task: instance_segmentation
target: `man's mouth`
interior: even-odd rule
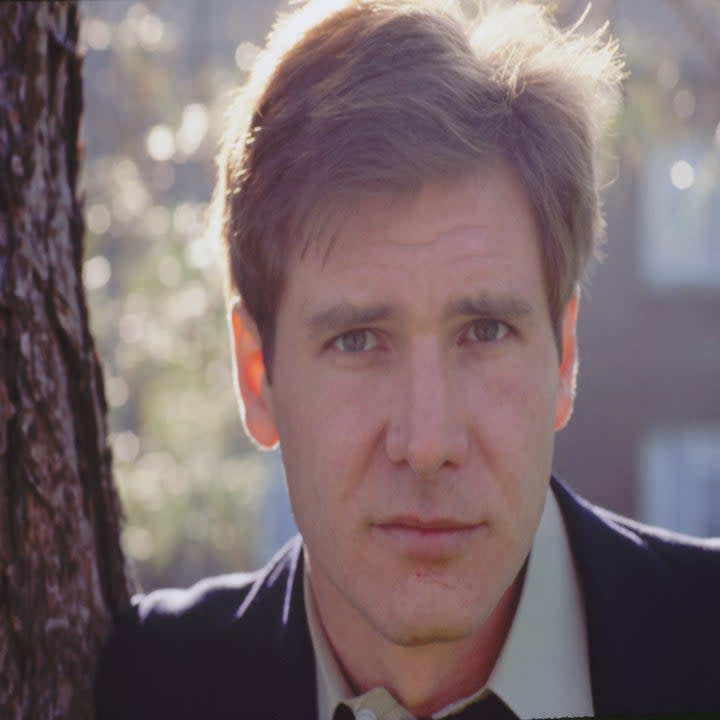
[[[467,544],[487,527],[485,523],[474,523],[451,518],[420,518],[413,516],[398,516],[374,524],[373,528],[382,540],[391,544],[403,553],[416,558],[431,560],[446,560],[461,553]]]

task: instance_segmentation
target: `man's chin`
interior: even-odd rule
[[[442,582],[435,576],[429,583],[427,576],[421,580],[417,577],[403,587],[401,594],[388,598],[383,607],[366,606],[365,618],[375,630],[387,640],[398,646],[410,648],[441,643],[461,642],[478,633],[482,634],[484,629],[491,633],[498,624],[505,625],[513,614],[519,583],[514,583],[504,591],[497,587],[493,593],[489,587],[470,589],[466,584],[455,582],[453,576],[442,576]]]
[[[436,610],[432,612],[406,612],[399,621],[396,617],[379,619],[375,618],[372,623],[377,631],[388,641],[400,647],[414,648],[441,643],[457,642],[466,639],[482,627],[487,618],[476,614],[471,618],[460,617],[456,609],[441,613]]]

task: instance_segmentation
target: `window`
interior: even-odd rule
[[[641,176],[641,212],[640,265],[642,273],[651,285],[659,288],[720,287],[720,152],[710,144],[689,138],[649,151]]]
[[[640,520],[674,530],[698,536],[720,536],[720,425],[707,427],[688,427],[674,431],[666,430],[653,432],[642,445],[639,477],[638,510]]]

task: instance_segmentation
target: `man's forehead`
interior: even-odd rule
[[[298,252],[288,266],[284,299],[296,304],[300,314],[294,317],[315,331],[333,330],[385,321],[403,321],[424,315],[428,323],[460,316],[519,318],[534,314],[537,306],[546,301],[536,228],[525,190],[517,176],[506,168],[486,168],[478,175],[451,183],[427,183],[415,194],[379,193],[329,204],[317,217],[313,235],[306,236],[305,252]]]
[[[362,189],[356,192],[332,193],[321,203],[309,211],[299,232],[300,240],[291,259],[291,265],[309,256],[318,259],[326,266],[334,248],[343,240],[355,242],[360,250],[370,245],[378,235],[395,243],[405,244],[419,248],[431,241],[422,232],[432,233],[434,225],[444,223],[443,212],[450,212],[455,221],[447,228],[454,239],[466,234],[469,240],[478,239],[490,221],[496,223],[503,220],[495,215],[497,209],[492,200],[500,184],[505,185],[508,181],[515,185],[515,192],[523,205],[528,202],[526,191],[514,170],[509,164],[496,160],[454,178],[430,178],[408,187]],[[479,221],[476,214],[471,218],[464,218],[463,214],[481,204],[484,195],[487,215]],[[415,225],[420,227],[421,233],[407,233],[406,222],[411,214],[415,219]],[[439,233],[436,239],[443,240],[443,234]]]
[[[369,232],[373,223],[376,227],[380,218],[387,222],[402,217],[402,213],[408,213],[418,195],[419,189],[387,190],[374,188],[370,190],[359,190],[355,192],[329,193],[322,202],[309,210],[298,233],[300,238],[291,257],[291,265],[307,258],[319,259],[323,266],[327,264],[329,257],[343,235],[347,234],[348,230],[360,226]]]

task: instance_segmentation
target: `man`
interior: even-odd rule
[[[259,573],[211,578],[186,591],[160,591],[138,599],[106,651],[99,673],[99,717],[382,719],[576,716],[719,710],[720,694],[713,649],[719,641],[719,546],[664,534],[595,509],[550,476],[554,434],[569,422],[577,364],[576,324],[580,281],[602,230],[594,158],[600,129],[615,103],[622,67],[613,42],[558,31],[536,5],[518,5],[479,15],[472,23],[445,2],[342,0],[308,3],[276,29],[243,97],[233,109],[221,156],[216,206],[227,251],[236,377],[246,430],[260,447],[281,447],[292,506],[301,534]]]

